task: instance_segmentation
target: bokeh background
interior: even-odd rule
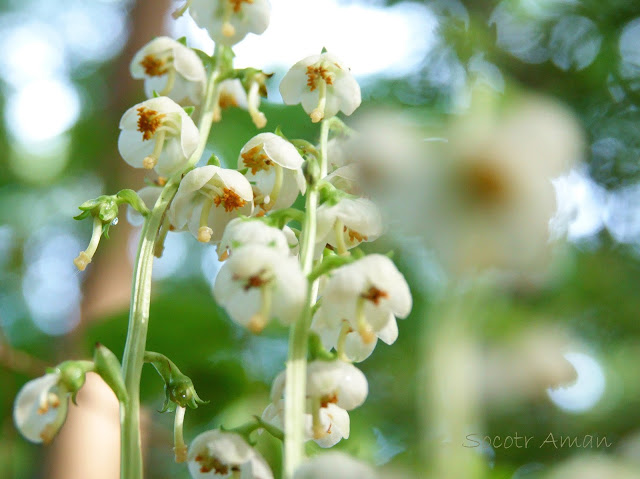
[[[551,331],[562,330],[576,347],[563,352],[577,374],[571,386],[550,392],[546,376],[511,401],[485,401],[479,406],[482,422],[468,432],[488,436],[525,435],[606,436],[611,447],[600,451],[640,467],[640,208],[640,3],[630,0],[377,1],[273,0],[272,24],[262,37],[251,37],[237,47],[236,66],[254,66],[274,73],[264,109],[271,129],[280,124],[288,136],[316,140],[318,132],[299,107],[283,107],[276,87],[290,64],[325,47],[343,58],[361,84],[365,106],[396,106],[431,125],[469,107],[471,86],[480,83],[499,93],[525,89],[553,97],[575,111],[587,137],[586,161],[556,182],[559,208],[566,213],[567,242],[548,282],[475,296],[464,304],[474,322],[474,341],[483,348],[510,352],[491,356],[499,362],[522,361],[521,377],[533,375],[528,366],[545,360],[545,348],[530,354],[512,338],[531,339],[532,326],[540,326],[543,345]],[[119,118],[127,108],[143,99],[142,84],[131,80],[127,69],[132,55],[155,35],[188,36],[190,45],[211,52],[213,43],[186,18],[173,22],[168,15],[176,5],[166,0],[5,0],[0,2],[0,329],[0,478],[117,478],[118,422],[114,397],[94,377],[87,383],[61,434],[48,449],[25,442],[12,425],[12,401],[23,383],[64,359],[89,357],[97,340],[121,356],[124,345],[131,273],[138,232],[121,219],[85,273],[79,273],[71,261],[89,240],[91,224],[72,220],[80,203],[104,193],[143,186],[143,175],[120,160],[116,146]],[[168,355],[194,382],[201,397],[211,402],[186,415],[187,439],[210,427],[238,425],[266,407],[270,382],[283,367],[287,343],[284,329],[273,327],[257,338],[233,325],[211,298],[211,285],[220,266],[214,248],[201,246],[190,235],[169,233],[164,256],[155,263],[148,348]],[[400,336],[394,347],[379,346],[372,357],[361,365],[369,380],[370,394],[366,404],[351,414],[351,437],[337,446],[389,470],[390,477],[423,477],[429,451],[458,447],[464,438],[448,436],[424,414],[433,392],[424,360],[429,354],[429,332],[451,312],[441,299],[447,287],[446,275],[420,237],[392,232],[369,250],[395,250],[394,259],[411,284],[415,304],[411,316],[399,324]],[[147,478],[188,478],[186,467],[172,463],[171,415],[158,413],[163,401],[162,384],[151,367],[143,373]],[[538,478],[581,450],[574,448],[493,448],[486,444],[470,451],[481,458],[481,474],[494,478]],[[209,149],[232,167],[240,148],[256,131],[246,112],[230,109],[213,129]],[[279,447],[274,440],[261,436],[258,446],[278,469]],[[478,380],[500,385],[510,377],[481,372]]]

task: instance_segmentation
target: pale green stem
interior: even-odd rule
[[[317,283],[312,281],[308,287],[308,301],[299,319],[291,328],[289,340],[289,350],[286,371],[285,410],[285,425],[284,457],[283,478],[291,479],[296,469],[304,457],[305,436],[304,432],[306,388],[306,374],[308,339],[308,335],[312,317],[312,308],[316,298],[317,290]],[[305,275],[309,275],[312,270],[316,236],[316,212],[318,204],[318,189],[316,184],[310,186],[307,194],[301,238],[301,252],[300,257],[302,269]],[[328,121],[322,121],[320,143],[320,171],[326,175],[327,165]]]
[[[177,191],[183,172],[179,172],[168,181],[149,216],[145,220],[142,230],[137,254],[133,280],[129,322],[122,364],[124,379],[129,399],[127,403],[121,404],[120,414],[121,432],[121,479],[143,479],[143,466],[140,435],[140,380],[144,357],[149,316],[153,259],[158,233],[167,209]],[[199,160],[205,148],[210,131],[212,114],[210,106],[217,89],[216,80],[219,72],[214,71],[209,80],[202,115],[200,119],[199,130],[200,135],[198,147],[191,157],[184,171],[194,166]]]

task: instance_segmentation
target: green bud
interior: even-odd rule
[[[320,168],[317,162],[314,157],[310,157],[303,165],[303,173],[306,181],[309,187],[314,187],[320,178]]]
[[[161,412],[170,411],[175,410],[175,406],[197,408],[199,404],[206,403],[198,395],[190,378],[183,374],[173,362],[165,356],[159,353],[147,351],[144,356],[144,361],[152,364],[165,383],[165,400]]]
[[[95,370],[113,391],[120,402],[125,404],[128,400],[128,396],[123,378],[121,367],[120,363],[115,355],[107,348],[98,342],[95,347],[94,358]]]

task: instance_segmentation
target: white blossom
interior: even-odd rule
[[[169,211],[169,220],[176,229],[181,230],[187,228],[200,242],[216,242],[221,239],[225,228],[228,223],[239,215],[249,216],[253,210],[253,194],[251,186],[245,177],[237,171],[223,168],[213,165],[207,165],[193,170],[185,175],[180,185]]]
[[[307,460],[297,468],[292,479],[324,479],[328,478],[335,479],[374,479],[378,477],[374,470],[368,465],[355,459],[344,453],[336,451],[332,451],[327,453],[317,455]]]
[[[261,455],[253,448],[239,434],[215,430],[211,430],[201,434],[194,439],[189,449],[188,458],[188,467],[192,477],[196,479],[225,478],[260,479],[273,479],[273,475],[267,463]]]
[[[157,92],[161,96],[166,96],[183,105],[198,105],[202,101],[206,84],[206,72],[202,62],[195,52],[181,43],[169,37],[162,36],[154,39],[137,52],[132,61],[130,68],[133,78],[138,79],[144,79],[145,93],[149,99],[154,96],[153,91]]]
[[[289,255],[291,251],[288,239],[283,230],[267,225],[263,221],[256,219],[237,218],[230,221],[227,225],[221,240],[217,247],[219,260],[224,260],[230,255],[232,251],[240,247],[250,244],[258,244],[270,247],[277,251],[284,256]]]
[[[364,359],[371,353],[378,337],[389,345],[396,340],[398,333],[395,317],[404,318],[410,313],[412,300],[407,282],[389,258],[383,255],[373,254],[334,270],[322,290],[322,302],[314,318],[313,329],[320,334],[325,347],[335,347],[341,357],[359,361]]]
[[[355,164],[347,164],[349,165],[341,166],[325,177],[326,180],[338,189],[352,195],[360,195],[362,192],[360,185],[360,176],[359,165]]]
[[[307,440],[313,440],[322,447],[331,447],[344,438],[348,438],[350,429],[350,423],[348,411],[360,406],[366,398],[368,393],[368,383],[363,373],[349,363],[340,360],[332,361],[326,361],[317,360],[309,363],[307,367],[307,412],[305,416],[305,428]],[[286,385],[286,371],[282,371],[276,378],[272,386],[271,395],[272,404],[268,406],[263,415],[263,419],[279,427],[284,427],[283,421],[284,415],[283,409],[284,405],[283,399]]]
[[[292,205],[300,192],[304,193],[306,189],[306,184],[302,170],[303,159],[294,146],[276,134],[270,133],[260,133],[251,139],[243,146],[238,159],[238,170],[247,168],[246,177],[254,183],[257,197],[255,201],[265,210],[283,209]]]
[[[16,427],[25,438],[34,443],[50,443],[65,421],[68,408],[68,394],[59,383],[60,373],[50,373],[28,382],[21,388],[15,400],[13,414]]]
[[[312,440],[321,447],[326,448],[332,447],[343,439],[348,439],[350,434],[350,419],[347,411],[332,403],[318,409],[316,430],[314,433],[314,419],[311,413],[304,413],[305,428],[304,428],[306,440]],[[284,430],[284,401],[276,403],[270,403],[264,411],[262,417],[263,420],[283,430]]]
[[[357,246],[364,241],[372,241],[378,238],[383,232],[382,218],[377,207],[370,200],[363,198],[342,198],[334,205],[325,202],[317,210],[317,227],[316,240],[317,249],[316,254],[320,254],[327,244],[336,249],[339,254],[346,254],[347,250]]]
[[[216,43],[231,46],[241,41],[248,33],[261,34],[265,31],[269,24],[271,9],[269,0],[191,0],[189,10],[190,14],[199,26],[207,29],[211,37]]]
[[[556,209],[555,193],[550,181],[580,159],[583,142],[578,122],[565,109],[545,98],[535,97],[521,99],[505,107],[492,104],[474,108],[469,115],[451,122],[446,134],[448,142],[430,143],[424,165],[420,222],[415,222],[429,245],[435,249],[444,265],[455,275],[465,275],[490,270],[536,276],[545,272],[551,256],[549,223]]]
[[[349,116],[361,104],[361,96],[360,87],[346,66],[333,54],[326,52],[321,54],[309,56],[296,63],[285,76],[280,85],[280,92],[285,103],[291,105],[301,103],[305,112],[309,114],[313,122],[318,122],[324,118],[335,116],[340,111]]]
[[[291,324],[298,319],[305,303],[307,290],[307,281],[296,258],[287,256],[271,247],[257,244],[250,244],[238,249],[222,267],[216,279],[213,291],[216,301],[226,309],[231,319],[256,333],[260,332],[271,318],[275,317],[285,324]]]
[[[166,96],[150,99],[136,105],[125,112],[120,122],[121,131],[118,142],[118,149],[124,160],[133,167],[150,169],[154,168],[159,175],[166,176],[171,176],[180,171],[187,163],[190,156],[196,150],[199,140],[198,130],[193,121],[186,113],[182,107]]]

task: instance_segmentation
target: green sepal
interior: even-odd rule
[[[350,137],[354,135],[355,131],[351,128],[346,125],[341,119],[335,116],[328,120],[328,126],[330,131],[340,136],[346,137]]]
[[[203,51],[199,49],[195,48],[191,48],[197,55],[200,59],[205,67],[214,65],[214,58],[209,55]]]
[[[285,209],[277,210],[262,218],[263,221],[270,226],[277,227],[275,228],[281,229],[291,221],[297,221],[302,224],[305,215],[304,211],[299,210],[294,208],[287,208]]]
[[[83,211],[82,213],[78,215],[73,217],[73,219],[78,220],[82,220],[90,216],[92,216],[91,215],[90,211]]]
[[[333,361],[337,359],[337,353],[327,351],[324,347],[321,340],[320,336],[314,332],[310,332],[308,341],[309,353],[310,361],[316,360],[327,361]]]
[[[282,130],[280,125],[279,125],[275,128],[274,133],[274,134],[284,139],[285,140],[289,141],[287,137],[284,134]]]
[[[221,163],[218,157],[214,154],[212,154],[207,163],[207,165],[211,165],[219,167],[221,167]]]
[[[314,281],[323,275],[328,273],[332,270],[353,262],[355,259],[352,255],[344,256],[333,254],[324,257],[320,263],[313,268],[309,275],[309,280]]]
[[[152,93],[153,98],[159,98],[160,96],[156,90],[153,90]]]
[[[93,361],[81,360],[69,360],[61,363],[54,368],[54,372],[60,375],[59,383],[67,392],[71,393],[74,404],[76,403],[76,396],[78,392],[84,384],[86,379],[86,374],[91,371],[94,371],[95,367]]]
[[[181,45],[187,46],[187,40],[186,36],[182,36],[176,40],[177,42],[183,44]]]
[[[143,200],[139,196],[136,192],[130,189],[123,189],[116,194],[118,204],[125,203],[129,204],[131,206],[143,216],[148,216],[150,212]]]
[[[321,52],[321,54],[327,53],[327,51],[326,47],[323,46]]]
[[[328,206],[335,206],[340,200],[349,198],[350,199],[355,199],[359,197],[347,193],[343,191],[338,189],[330,183],[324,180],[319,183],[318,188],[320,198],[320,204],[328,204]]]
[[[203,401],[198,395],[190,378],[183,374],[171,360],[162,354],[150,351],[146,351],[144,355],[144,361],[152,364],[165,383],[165,401],[160,412],[174,411],[176,405],[183,407],[197,408],[199,404],[207,403],[209,401]]]
[[[187,106],[183,107],[183,108],[185,112],[186,112],[188,116],[191,116],[195,110],[195,106]]]
[[[107,348],[100,343],[96,343],[95,347],[94,356],[95,372],[99,374],[105,382],[112,390],[118,399],[120,403],[124,403],[128,402],[128,395],[124,381],[120,363],[116,356]]]
[[[242,175],[246,175],[246,174],[249,170],[248,166],[247,168],[245,168],[238,170]]]

